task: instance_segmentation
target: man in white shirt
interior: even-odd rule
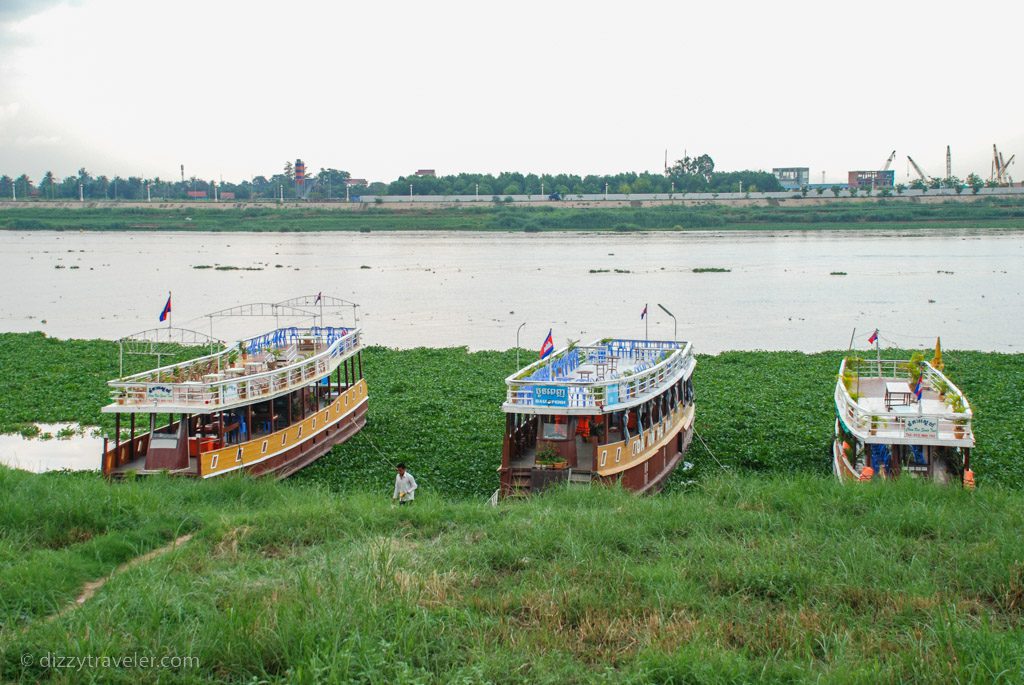
[[[412,474],[407,471],[404,463],[397,464],[397,472],[393,496],[398,501],[400,505],[410,503],[414,498],[414,493],[417,488],[417,484]]]

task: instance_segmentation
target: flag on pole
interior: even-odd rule
[[[543,359],[550,355],[554,350],[554,345],[552,333],[552,329],[549,329],[548,335],[543,342],[540,351],[539,358]]]
[[[315,299],[314,304],[320,303],[322,298],[322,290],[320,293],[319,291]]]
[[[923,394],[923,383],[922,381],[923,377],[923,373],[918,377],[914,392],[914,393],[919,403],[921,401]]]
[[[875,343],[878,339],[878,329],[876,328],[868,340],[869,344],[871,344]]]
[[[648,312],[648,307],[646,303],[641,314],[641,320],[645,319]]]
[[[164,307],[160,314],[159,319],[160,322],[166,321],[171,312],[171,295],[169,294],[168,298]]]

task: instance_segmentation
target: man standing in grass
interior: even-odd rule
[[[404,463],[399,463],[396,468],[397,472],[393,496],[401,505],[409,503],[414,499],[414,493],[417,488],[417,484],[412,474],[407,471]]]

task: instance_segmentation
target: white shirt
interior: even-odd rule
[[[418,486],[414,478],[407,469],[404,475],[396,474],[395,487],[393,497],[395,499],[401,499],[405,501],[412,501],[414,498],[414,492]]]

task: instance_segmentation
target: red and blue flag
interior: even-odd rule
[[[641,320],[645,319],[646,316],[648,312],[648,307],[646,303],[641,314]]]
[[[164,307],[160,314],[159,319],[160,322],[166,321],[171,312],[171,295],[169,294],[168,298]]]
[[[871,336],[870,336],[868,340],[869,344],[871,344],[875,343],[878,339],[878,329],[875,329]]]
[[[539,354],[540,359],[543,359],[550,355],[554,350],[554,344],[553,340],[552,329],[549,329],[548,335],[543,342]]]
[[[923,373],[918,377],[916,385],[914,389],[914,393],[918,401],[920,402],[922,398],[923,394]]]

